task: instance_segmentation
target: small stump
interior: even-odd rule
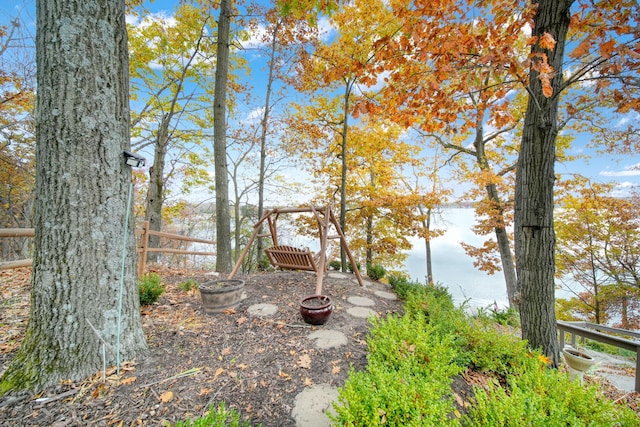
[[[322,325],[327,322],[334,308],[330,297],[323,295],[312,295],[303,299],[300,304],[300,312],[305,322],[312,325]]]
[[[205,312],[211,314],[219,313],[237,306],[241,301],[245,283],[242,279],[225,279],[223,280],[217,280],[206,282],[200,285],[199,288]]]

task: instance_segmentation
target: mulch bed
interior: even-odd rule
[[[368,320],[348,315],[348,296],[365,296],[376,300],[375,311],[381,316],[401,311],[402,302],[371,297],[375,289],[391,292],[388,285],[373,283],[364,290],[355,281],[328,277],[324,279],[323,293],[332,297],[335,309],[326,325],[312,326],[305,323],[299,312],[299,303],[304,297],[314,293],[316,279],[314,274],[288,271],[236,276],[245,280],[246,297],[235,310],[213,315],[205,314],[198,290],[183,291],[179,285],[190,279],[202,283],[213,279],[201,273],[173,270],[159,270],[167,290],[156,304],[142,309],[143,326],[150,351],[145,358],[124,364],[119,376],[110,368],[104,381],[102,371],[81,383],[66,382],[19,401],[0,400],[0,425],[56,426],[97,425],[162,425],[205,414],[210,405],[224,401],[227,408],[234,408],[253,424],[268,426],[295,426],[291,413],[295,396],[306,387],[316,384],[342,385],[351,369],[363,369],[366,364]],[[4,306],[0,319],[4,330],[0,342],[0,369],[4,370],[17,350],[28,317],[28,273],[13,273],[12,295],[3,295]],[[339,330],[348,337],[347,346],[318,350],[307,336],[318,328]],[[276,304],[280,310],[273,316],[261,317],[248,314],[247,307],[260,303]],[[11,275],[3,273],[0,278],[4,282]],[[37,403],[47,397],[53,398],[47,403]]]
[[[336,307],[326,325],[316,327],[304,323],[299,312],[299,303],[303,297],[314,294],[315,275],[302,272],[274,272],[236,277],[244,280],[247,297],[235,310],[213,315],[204,313],[198,290],[184,291],[179,285],[191,279],[201,283],[212,279],[202,273],[157,268],[167,289],[158,303],[142,309],[143,326],[150,350],[144,359],[124,363],[119,375],[111,368],[79,383],[67,381],[34,396],[26,396],[19,400],[0,398],[0,426],[157,426],[203,415],[211,404],[217,406],[221,401],[240,412],[252,425],[275,426],[296,426],[291,414],[295,396],[305,388],[315,384],[343,385],[351,369],[361,370],[366,366],[368,321],[352,316],[345,311],[352,305],[346,299],[352,296],[371,297],[374,290],[391,291],[387,284],[373,283],[365,290],[353,280],[325,278],[323,292],[331,296]],[[27,322],[29,298],[29,269],[0,271],[0,324],[3,330],[0,340],[0,372],[4,370],[17,351]],[[320,350],[307,337],[314,329],[338,329],[348,337],[346,346]],[[452,382],[454,395],[461,411],[471,394],[471,384],[482,384],[484,380],[480,374],[470,372]],[[627,394],[601,381],[601,387],[607,396],[639,411],[640,396],[636,393]],[[402,311],[402,302],[373,297],[376,301],[375,311],[381,316]],[[280,308],[275,315],[266,318],[247,313],[248,306],[259,303],[275,304]]]

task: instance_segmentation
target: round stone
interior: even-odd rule
[[[376,315],[376,312],[370,308],[366,307],[356,306],[357,307],[352,307],[348,309],[347,308],[347,313],[355,317],[362,318],[368,318]]]
[[[296,426],[305,427],[330,427],[332,424],[326,413],[332,409],[332,403],[338,399],[339,393],[337,388],[327,384],[319,384],[306,388],[295,397],[291,415],[296,422]]]
[[[375,302],[371,299],[369,298],[356,296],[352,296],[347,299],[348,302],[354,305],[359,306],[367,307],[368,306],[374,306]]]
[[[249,306],[247,311],[252,315],[263,317],[267,316],[271,316],[277,313],[278,309],[276,305],[265,303],[259,303],[261,304],[256,304]]]
[[[379,297],[385,299],[392,300],[396,300],[398,299],[396,294],[388,292],[382,291],[376,291],[374,294]]]
[[[326,349],[330,348],[339,347],[348,343],[347,338],[345,334],[340,331],[334,330],[324,329],[320,329],[315,331],[308,335],[308,339],[315,340],[315,346],[320,349]]]

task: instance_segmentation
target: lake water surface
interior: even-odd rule
[[[446,229],[446,233],[431,242],[432,261],[434,281],[438,284],[447,287],[457,304],[465,302],[472,307],[486,307],[496,302],[500,308],[508,306],[505,281],[501,271],[494,275],[489,275],[475,268],[473,264],[473,259],[466,254],[461,246],[460,242],[481,246],[486,238],[474,234],[471,229],[474,223],[474,210],[469,208],[446,208],[435,222],[433,228]],[[413,280],[426,283],[426,262],[424,241],[416,238],[410,238],[413,246],[405,265],[406,270]]]

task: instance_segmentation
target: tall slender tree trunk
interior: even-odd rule
[[[496,184],[491,183],[485,186],[487,197],[492,206],[494,214],[494,221],[497,225],[493,228],[497,243],[500,256],[503,274],[505,281],[509,305],[515,308],[517,307],[516,293],[517,283],[516,271],[514,259],[511,249],[509,237],[506,228],[504,216],[504,207],[497,188]],[[474,142],[476,161],[481,171],[491,171],[485,149],[487,142],[485,141],[484,126],[485,111],[484,108],[478,116],[476,124],[476,133]]]
[[[145,220],[149,221],[149,229],[155,231],[161,231],[162,227],[162,209],[164,202],[164,171],[168,142],[169,142],[168,131],[170,116],[166,113],[161,121],[154,149],[154,159],[153,164],[149,169],[149,182],[146,201]],[[160,240],[159,236],[153,235],[149,236],[148,246],[152,248],[160,248]],[[148,252],[148,261],[153,262],[157,262],[159,257],[157,252]]]
[[[128,197],[131,186],[131,171],[124,161],[123,150],[129,150],[128,60],[124,1],[77,0],[36,0],[37,26],[36,49],[37,62],[36,165],[35,244],[29,324],[22,344],[16,356],[0,380],[0,393],[38,390],[64,379],[81,380],[102,367],[102,339],[108,344],[107,363],[115,362],[113,352],[119,347],[123,360],[142,356],[147,347],[140,319],[133,220],[124,228],[130,213]]]
[[[428,285],[433,285],[434,283],[432,264],[431,238],[427,237],[425,240],[426,267],[427,276],[426,277],[426,281]],[[427,230],[427,233],[430,233],[430,229],[432,213],[432,208],[428,207],[426,213],[426,218],[422,224],[423,228]],[[422,214],[423,207],[419,207]]]
[[[226,149],[226,100],[229,60],[230,29],[231,11],[231,0],[221,0],[219,16],[214,97],[214,159],[216,194],[216,271],[223,273],[231,272],[232,265],[231,240],[229,207],[227,154]]]
[[[562,69],[566,36],[570,21],[570,6],[574,0],[540,0],[534,20],[533,35],[539,37],[546,33],[551,34],[557,42],[554,50],[543,49],[537,44],[532,47],[532,52],[546,54],[550,65],[555,69],[551,84],[554,92],[551,97],[545,97],[539,74],[533,67],[530,73],[529,96],[516,174],[515,212],[515,247],[522,336],[532,348],[539,348],[552,360],[553,366],[558,366],[559,356],[555,310],[554,280],[555,266],[555,235],[553,226],[555,145],[557,133],[557,116],[559,93],[563,82]]]
[[[517,289],[517,280],[516,269],[513,255],[511,249],[511,244],[504,220],[504,210],[503,205],[498,193],[496,186],[492,184],[486,187],[486,189],[489,199],[495,204],[498,211],[497,220],[498,225],[494,227],[494,231],[500,255],[502,268],[506,286],[508,301],[511,308],[518,308]]]
[[[344,234],[347,233],[346,219],[347,201],[346,203],[347,185],[347,155],[348,127],[349,107],[350,95],[355,79],[345,79],[345,92],[343,102],[343,116],[341,150],[341,169],[340,192],[340,205],[339,224]],[[345,248],[341,244],[340,248],[341,270],[346,272],[347,258]]]
[[[264,190],[266,170],[266,143],[270,114],[271,93],[274,79],[274,72],[276,65],[276,60],[275,56],[278,40],[278,33],[282,20],[278,18],[273,30],[270,52],[269,70],[265,98],[265,109],[261,124],[260,151],[260,165],[258,191],[259,195],[258,206],[258,212],[257,217],[261,219],[264,212]],[[256,257],[256,263],[259,263],[263,254],[263,237],[258,237]],[[262,234],[262,226],[261,224],[259,234]]]

